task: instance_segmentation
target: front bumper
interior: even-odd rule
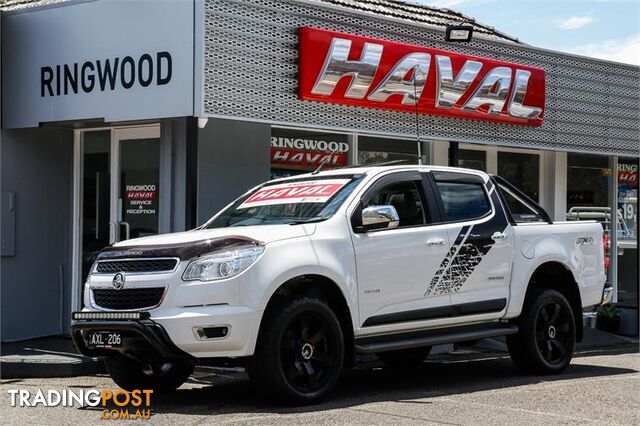
[[[191,359],[191,356],[174,345],[163,327],[149,319],[134,320],[122,319],[101,319],[97,314],[95,319],[74,321],[71,326],[71,334],[75,345],[80,353],[86,356],[109,356],[115,352],[130,353],[149,358],[176,359]],[[112,349],[90,348],[85,339],[86,332],[106,330],[120,331],[123,335],[123,341],[122,348]]]
[[[119,330],[125,332],[131,344],[121,349],[122,352],[141,353],[168,358],[182,357],[205,358],[249,357],[254,353],[262,312],[239,306],[218,305],[213,306],[159,308],[148,312],[142,312],[142,319],[136,320],[114,319],[114,317],[136,314],[130,311],[99,311],[85,310],[74,314],[74,321],[72,325],[72,335],[79,351],[87,356],[104,356],[114,353],[112,349],[88,349],[82,333],[89,330]],[[198,333],[204,328],[225,328],[224,335],[208,338]],[[78,320],[79,316],[96,317],[90,320]]]

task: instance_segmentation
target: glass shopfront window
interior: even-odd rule
[[[473,169],[481,171],[487,171],[487,152],[483,150],[467,149],[459,149],[458,154],[458,167]]]
[[[610,175],[608,158],[605,156],[601,156],[582,154],[568,153],[567,160],[567,209],[578,207],[591,207],[608,208],[608,176]]]
[[[272,127],[270,140],[271,152],[271,178],[285,177],[310,172],[316,169],[322,164],[325,170],[350,165],[351,145],[347,134],[280,128]]]
[[[387,138],[364,136],[358,136],[358,164],[376,163],[400,160],[404,160],[408,164],[418,164],[419,155],[418,148],[418,142],[414,140],[400,140]],[[425,148],[421,152],[426,153]],[[423,163],[427,163],[423,157]]]
[[[595,220],[601,223],[606,234],[610,237],[610,228],[609,187],[610,170],[608,157],[584,154],[568,153],[567,158],[567,220]],[[610,270],[606,281],[613,284]]]
[[[638,191],[639,187],[638,170],[638,159],[620,158],[618,162],[617,197],[618,218],[619,222],[617,243],[618,247],[618,304],[623,307],[629,307],[638,308],[638,293],[639,281],[638,258]]]
[[[504,178],[534,200],[539,201],[540,195],[540,155],[533,154],[499,151],[497,159],[498,169],[498,174]]]

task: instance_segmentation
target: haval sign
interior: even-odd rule
[[[545,75],[543,69],[423,47],[305,27],[300,29],[299,94],[300,99],[374,108],[384,108],[409,112],[493,121],[521,125],[542,126],[545,97]]]

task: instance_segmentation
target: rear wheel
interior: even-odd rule
[[[510,354],[517,367],[526,372],[542,374],[555,374],[563,372],[571,361],[575,344],[575,325],[574,314],[567,300],[560,292],[550,289],[533,289],[531,294],[526,299],[522,314],[518,320],[519,330],[517,334],[507,336],[507,343]]]
[[[410,367],[420,365],[428,356],[431,350],[431,346],[423,347],[401,350],[382,352],[376,354],[379,359],[387,365],[393,367]]]
[[[158,366],[149,366],[121,354],[116,355],[105,358],[105,362],[107,370],[114,382],[123,389],[129,391],[136,389],[151,389],[158,393],[165,393],[174,391],[184,383],[193,372],[194,368],[192,363],[188,361],[182,361],[168,362]]]
[[[319,299],[304,297],[294,299],[274,307],[263,321],[263,325],[254,356],[249,365],[249,373],[252,380],[268,395],[286,402],[297,404],[308,404],[318,402],[328,394],[337,382],[343,366],[344,350],[343,336],[338,319],[328,305]]]

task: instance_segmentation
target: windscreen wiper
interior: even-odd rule
[[[291,225],[303,224],[320,222],[326,220],[326,219],[327,218],[318,216],[319,217],[313,217],[305,219],[295,220],[289,221],[291,222],[286,222],[286,224]]]

